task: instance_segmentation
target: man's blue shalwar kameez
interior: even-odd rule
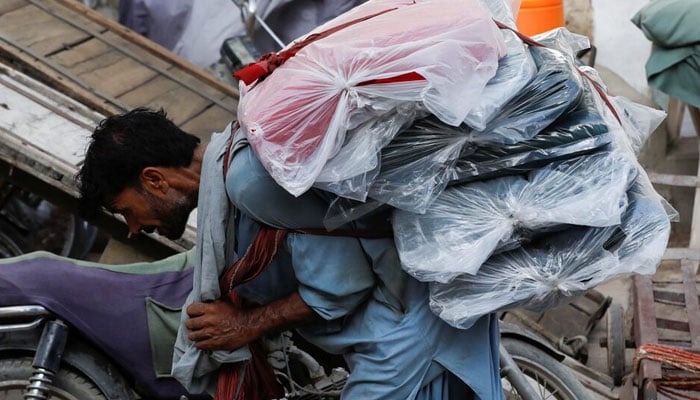
[[[298,290],[303,300],[325,320],[299,330],[306,339],[328,352],[343,355],[352,372],[343,393],[344,399],[469,399],[469,391],[460,380],[467,384],[480,400],[503,399],[499,374],[498,355],[499,332],[497,320],[494,315],[483,317],[470,329],[460,330],[447,325],[429,310],[427,285],[413,279],[401,270],[398,255],[392,239],[372,239],[292,233],[288,236],[285,249],[259,277],[237,289],[242,296],[252,301],[263,304]],[[226,190],[230,200],[237,209],[236,252],[243,254],[257,231],[257,222],[280,228],[323,228],[322,220],[328,208],[328,201],[319,193],[312,190],[296,199],[275,183],[256,158],[248,146],[233,155],[226,179]],[[389,217],[379,215],[352,223],[348,228],[360,231],[386,231],[390,229]]]

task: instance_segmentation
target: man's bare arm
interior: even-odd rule
[[[241,347],[268,333],[289,329],[301,323],[321,318],[302,300],[298,292],[263,306],[250,309],[238,309],[228,302],[220,300],[207,303],[198,302],[191,305],[186,309],[190,318],[185,324],[190,331],[189,339],[193,341],[197,348],[205,350],[233,350]]]

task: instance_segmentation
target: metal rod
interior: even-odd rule
[[[25,306],[16,306],[0,307],[0,333],[18,331],[28,330],[36,328],[43,322],[45,317],[49,316],[51,313],[42,306],[29,305]],[[19,318],[33,318],[33,320],[26,322],[16,322],[14,321]],[[3,319],[8,319],[12,321],[12,323],[5,324],[1,323]]]
[[[263,28],[272,38],[280,48],[281,49],[282,49],[286,46],[284,42],[279,38],[265,22],[262,18],[256,14],[255,17],[256,20]]]
[[[535,400],[539,398],[538,394],[535,391],[526,378],[524,373],[519,368],[511,356],[501,343],[499,346],[499,355],[501,370],[508,379],[523,400]]]

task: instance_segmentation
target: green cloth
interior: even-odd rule
[[[157,378],[167,377],[171,377],[171,370],[175,341],[180,323],[182,307],[171,307],[157,301],[150,297],[145,298],[146,305],[147,317],[154,370]]]
[[[4,264],[13,264],[20,261],[41,258],[60,260],[66,261],[77,266],[89,268],[95,268],[128,274],[155,274],[167,272],[178,272],[193,267],[194,248],[186,252],[176,254],[161,260],[153,262],[139,262],[127,264],[117,264],[113,265],[74,259],[60,256],[44,251],[38,251],[21,255],[16,257],[0,259],[0,266]]]
[[[690,105],[700,107],[700,26],[700,0],[654,0],[644,7],[632,18],[632,22],[643,31],[645,35],[653,44],[652,51],[646,66],[647,79],[650,86],[679,99]]]

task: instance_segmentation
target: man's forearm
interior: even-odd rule
[[[301,323],[320,318],[303,300],[297,291],[288,296],[263,306],[247,310],[248,316],[248,324],[258,332],[258,337],[266,334],[288,329],[295,327]]]
[[[302,323],[320,318],[303,300],[297,291],[286,297],[265,305],[249,309],[238,309],[229,303],[219,300],[209,303],[195,303],[188,307],[187,312],[191,318],[186,322],[186,326],[190,331],[189,338],[194,341],[197,348],[212,350],[233,350],[253,341],[266,334],[292,328]]]

